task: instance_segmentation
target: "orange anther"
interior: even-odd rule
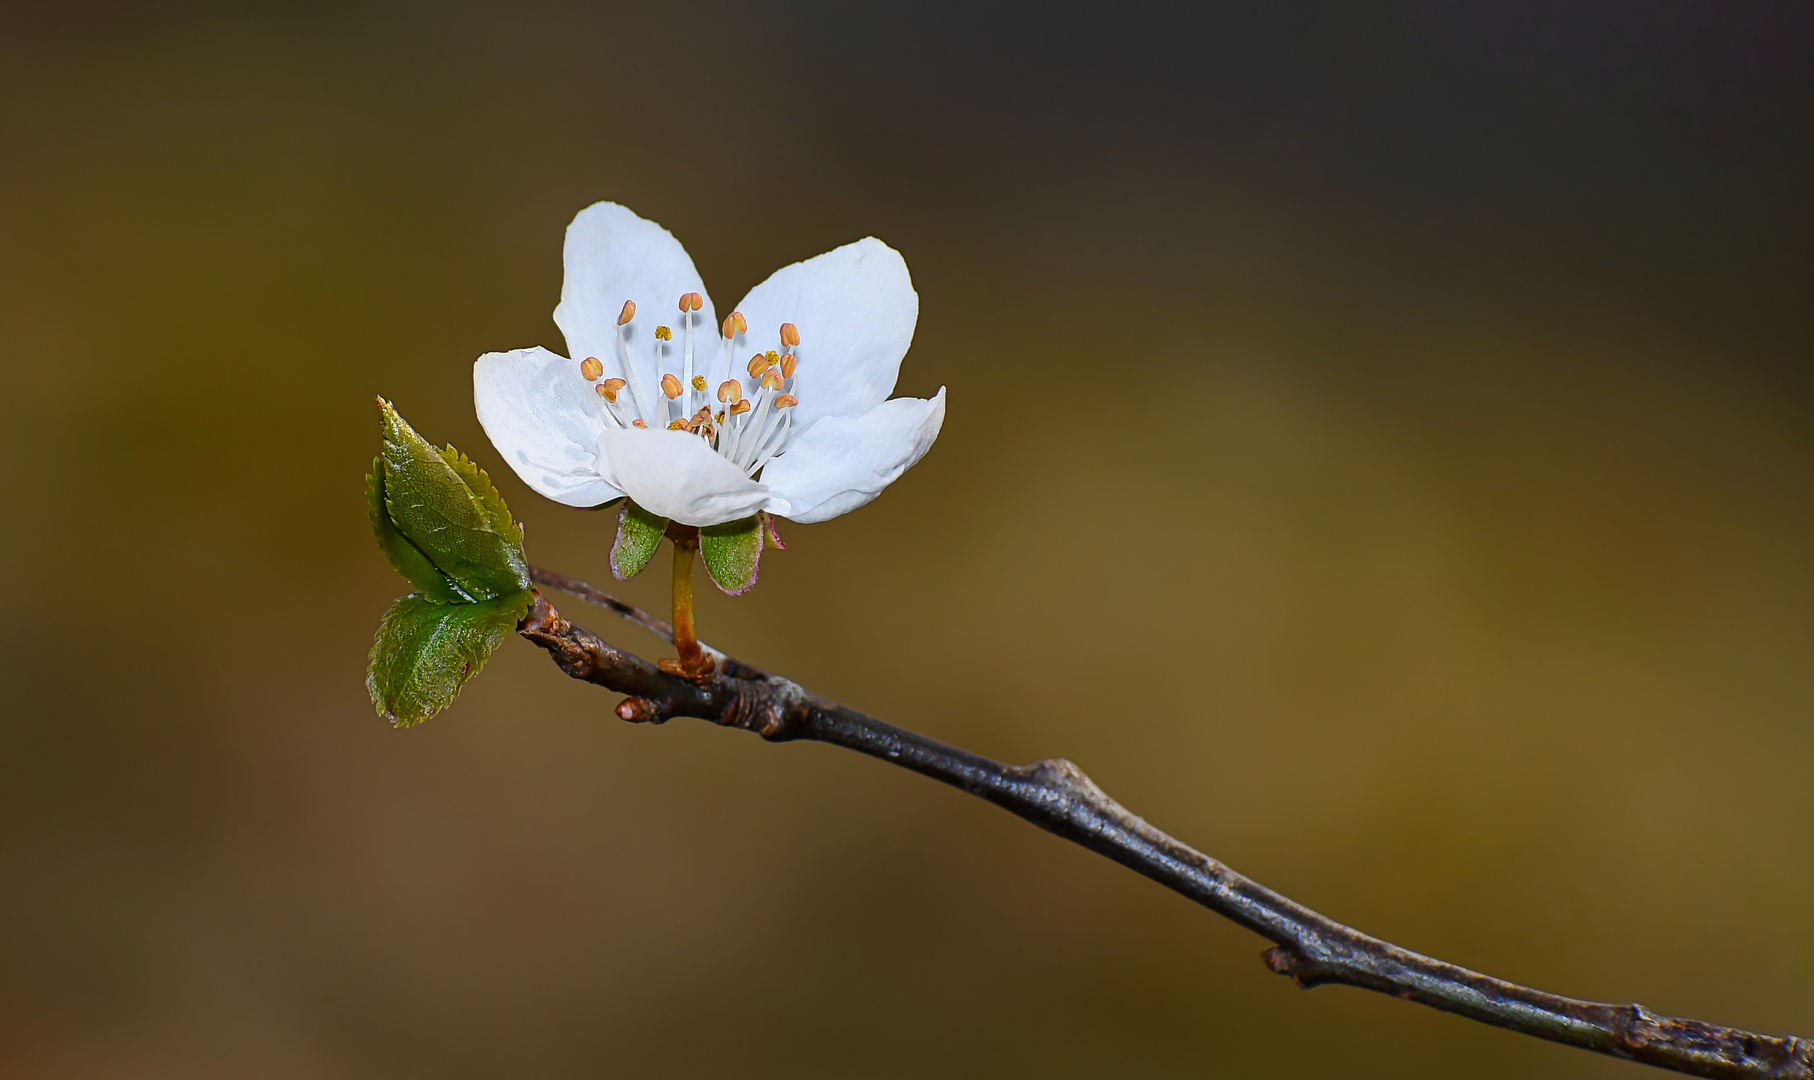
[[[702,310],[704,303],[704,297],[699,293],[695,292],[687,293],[685,298],[688,302],[688,311],[695,312]]]
[[[667,430],[674,431],[686,431],[691,429],[687,421],[683,419],[676,419],[669,423]]]
[[[796,355],[792,353],[788,353],[781,358],[780,363],[780,367],[783,377],[791,379],[794,375],[798,363],[798,359]]]
[[[752,377],[761,377],[773,363],[763,355],[757,355],[752,357],[747,366],[747,370]]]
[[[778,370],[771,368],[763,373],[760,380],[760,385],[772,391],[778,391],[783,388],[784,382]]]
[[[617,392],[607,382],[595,385],[595,391],[608,402],[615,403],[617,399]]]
[[[794,395],[787,393],[783,393],[776,396],[773,400],[773,405],[776,409],[791,407],[798,404],[798,400]]]
[[[603,370],[602,363],[595,357],[587,357],[581,362],[580,369],[583,378],[590,382],[594,382],[602,376]]]
[[[628,324],[635,316],[636,306],[633,300],[626,300],[623,305],[618,320],[618,325],[621,326]]]
[[[658,325],[653,333],[658,340],[665,341],[669,341],[672,337],[672,333],[671,329],[665,326]]]
[[[800,342],[799,330],[793,323],[783,323],[780,327],[780,339],[783,344],[790,348],[798,346]]]
[[[671,373],[662,375],[661,384],[664,393],[670,400],[677,399],[681,394],[683,389],[680,380]]]
[[[637,428],[646,430],[647,426],[644,420],[639,418],[632,420],[632,426]]]
[[[742,399],[742,391],[740,381],[732,379],[724,382],[718,387],[716,395],[719,402],[734,402]]]
[[[751,401],[747,399],[743,399],[736,402],[729,407],[729,413],[733,416],[741,415],[749,411],[752,407]]]

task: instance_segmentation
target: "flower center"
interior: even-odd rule
[[[678,301],[681,340],[677,349],[671,327],[657,325],[652,337],[659,380],[656,386],[641,386],[638,370],[632,363],[626,329],[636,316],[636,303],[625,300],[617,324],[617,358],[625,377],[602,379],[604,366],[596,356],[580,361],[580,376],[594,386],[604,416],[619,428],[682,430],[698,436],[748,476],[755,476],[784,446],[791,428],[791,410],[799,401],[792,392],[801,335],[792,322],[779,325],[778,348],[754,354],[745,366],[749,380],[732,376],[733,358],[749,327],[740,311],[726,317],[719,332],[720,346],[710,364],[718,378],[715,393],[706,374],[707,357],[695,355],[695,327],[705,300],[697,293],[686,293]]]

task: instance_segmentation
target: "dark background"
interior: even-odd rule
[[[562,342],[552,324],[563,226],[586,203],[613,198],[666,225],[688,245],[722,309],[775,267],[872,233],[906,254],[923,306],[901,392],[950,387],[949,421],[933,454],[870,508],[788,534],[751,596],[703,599],[706,639],[887,719],[1010,761],[1068,755],[1132,809],[1270,886],[1401,944],[1543,988],[1772,1031],[1814,1035],[1814,302],[1814,7],[1653,1],[1430,4],[320,5],[0,8],[0,548],[7,575],[0,686],[0,1075],[27,1077],[1156,1076],[1637,1077],[1641,1070],[1341,987],[1302,993],[1260,966],[1261,942],[1133,875],[950,790],[857,756],[682,723],[630,728],[527,644],[510,641],[450,713],[405,733],[375,719],[360,680],[372,629],[401,584],[371,545],[359,480],[378,444],[374,394],[493,469],[540,563],[605,583],[609,522],[538,499],[505,470],[471,415],[469,363],[483,351]],[[650,656],[659,644],[571,601],[570,613]],[[656,571],[621,592],[659,607],[667,583]]]

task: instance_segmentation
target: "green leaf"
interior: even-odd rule
[[[610,554],[610,564],[613,575],[619,580],[627,581],[641,572],[655,554],[667,528],[668,520],[652,514],[626,499],[619,514],[617,533]]]
[[[755,585],[758,576],[765,530],[757,515],[700,529],[700,551],[708,573],[716,585],[729,596],[742,595]]]
[[[453,701],[463,684],[480,670],[490,655],[527,613],[535,595],[529,589],[477,603],[436,603],[417,593],[394,602],[382,620],[369,657],[367,688],[377,712],[399,727],[413,725],[445,709]]]
[[[394,528],[465,595],[479,601],[511,595],[530,586],[521,531],[486,474],[452,446],[438,451],[411,428],[387,401],[380,399],[384,440],[382,490],[386,510]]]
[[[372,472],[365,477],[369,519],[378,545],[395,569],[432,603],[466,603],[474,599],[463,591],[398,530],[390,518],[384,497],[383,460],[381,456],[374,460]]]

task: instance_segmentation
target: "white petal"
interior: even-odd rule
[[[872,237],[781,269],[751,291],[737,308],[748,321],[748,337],[739,342],[742,363],[757,352],[780,348],[779,327],[785,321],[797,326],[802,344],[795,350],[800,362],[792,391],[799,400],[792,423],[796,432],[803,432],[825,416],[860,416],[887,398],[893,390],[901,361],[911,344],[919,307],[904,260],[898,252]],[[735,375],[745,374],[740,363]]]
[[[599,442],[604,475],[649,512],[689,525],[704,526],[744,518],[760,510],[786,506],[773,499],[767,486],[750,479],[697,436],[679,431],[631,429],[605,430]]]
[[[625,300],[633,301],[637,308],[632,322],[624,328],[634,373],[627,375],[653,403],[659,396],[659,378],[666,371],[680,373],[685,324],[676,304],[686,292],[696,292],[706,299],[702,311],[692,314],[697,355],[716,363],[721,340],[711,301],[685,248],[665,229],[617,204],[601,202],[582,210],[567,228],[563,257],[565,270],[561,301],[553,313],[574,358],[597,357],[611,374],[622,374],[617,363],[617,323]],[[673,329],[673,341],[664,347],[667,360],[657,365],[654,332],[659,324]]]
[[[866,504],[927,453],[940,431],[945,411],[945,392],[943,387],[931,400],[907,398],[889,399],[860,417],[825,417],[763,470],[763,479],[778,499],[790,504],[791,509],[773,511],[798,523],[825,521]]]
[[[538,493],[571,506],[595,506],[619,497],[623,493],[603,479],[598,469],[598,437],[607,425],[599,410],[600,401],[591,385],[581,376],[578,363],[539,347],[503,353],[488,353],[475,362],[473,372],[475,412],[489,439],[517,474]]]

